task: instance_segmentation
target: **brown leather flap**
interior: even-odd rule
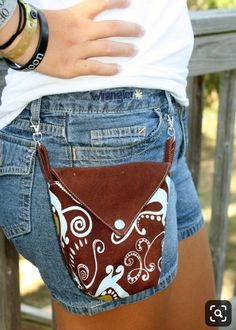
[[[125,235],[137,216],[159,187],[165,178],[169,170],[171,164],[168,162],[159,163],[155,162],[137,162],[106,167],[82,168],[57,168],[51,169],[51,174],[57,178],[57,179],[69,193],[100,219],[103,223],[109,227],[120,236]]]

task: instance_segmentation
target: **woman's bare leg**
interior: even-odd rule
[[[171,288],[171,284],[168,288],[163,290],[157,294],[141,302],[123,306],[113,310],[92,316],[82,316],[70,314],[66,311],[55,301],[53,303],[56,322],[56,330],[129,330],[165,330],[164,325],[168,310],[168,306]]]
[[[179,256],[178,271],[175,279],[172,284],[171,297],[169,307],[169,315],[165,330],[199,330],[210,329],[205,323],[205,304],[207,300],[216,299],[215,287],[212,263],[206,227],[199,230],[196,234],[179,242]],[[211,327],[212,330],[218,328]]]
[[[67,312],[56,302],[53,302],[57,325],[57,330],[138,330],[199,330],[210,329],[205,324],[204,312],[205,302],[211,299],[215,299],[215,291],[211,259],[206,229],[204,227],[194,235],[186,239],[179,242],[179,262],[177,276],[168,288],[151,297],[146,300],[93,316],[85,316],[73,315]],[[212,330],[218,329],[211,327]]]

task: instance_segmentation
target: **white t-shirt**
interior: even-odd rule
[[[115,58],[115,62],[121,65],[123,69],[121,73],[115,76],[110,77],[94,76],[86,76],[69,79],[61,79],[45,75],[35,72],[19,72],[10,69],[6,78],[6,86],[3,91],[2,96],[2,104],[0,108],[0,129],[11,122],[24,108],[29,102],[44,95],[119,87],[137,87],[161,89],[170,91],[171,93],[180,104],[188,106],[188,99],[186,95],[186,80],[188,73],[188,65],[193,47],[193,33],[189,16],[186,0],[132,0],[131,4],[128,8],[111,10],[105,12],[96,17],[97,20],[113,19],[119,19],[136,22],[142,25],[146,32],[143,38],[127,38],[138,47],[139,52],[134,58]],[[79,2],[78,0],[31,0],[30,2],[39,8],[55,9],[64,8],[75,4]],[[105,62],[114,62],[114,58],[104,58],[99,59]],[[121,38],[117,39],[127,42],[126,38]]]

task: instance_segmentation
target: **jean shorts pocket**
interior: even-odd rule
[[[138,126],[131,126],[119,127],[103,129],[91,130],[91,142],[92,146],[117,146],[117,139],[119,139],[119,146],[125,146],[136,143],[141,142],[145,139],[147,130],[146,125],[140,125]]]
[[[30,216],[31,194],[32,181],[35,152],[34,148],[27,145],[29,141],[21,141],[14,137],[5,135],[0,132],[0,206],[1,204],[0,213],[0,224],[7,238],[10,239],[17,237],[30,232],[31,230]]]
[[[86,127],[86,131],[81,131],[79,128],[74,130],[77,132],[76,137],[77,141],[73,142],[73,138],[69,137],[69,142],[72,142],[73,157],[75,162],[75,166],[83,165],[105,165],[123,162],[126,161],[130,161],[142,154],[154,144],[158,145],[158,140],[162,146],[163,145],[161,137],[163,122],[162,111],[154,108],[141,111],[122,114],[109,115],[98,118],[90,118],[89,124],[84,124],[82,128]],[[79,135],[81,135],[81,141],[79,136]]]

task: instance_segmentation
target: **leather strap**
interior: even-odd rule
[[[51,171],[50,170],[50,166],[47,149],[42,145],[41,144],[37,144],[37,151],[42,168],[45,176],[49,184],[52,184],[54,181],[52,177]]]
[[[176,143],[174,138],[171,138],[166,141],[165,154],[165,162],[168,162],[172,164],[174,157],[174,155]]]

